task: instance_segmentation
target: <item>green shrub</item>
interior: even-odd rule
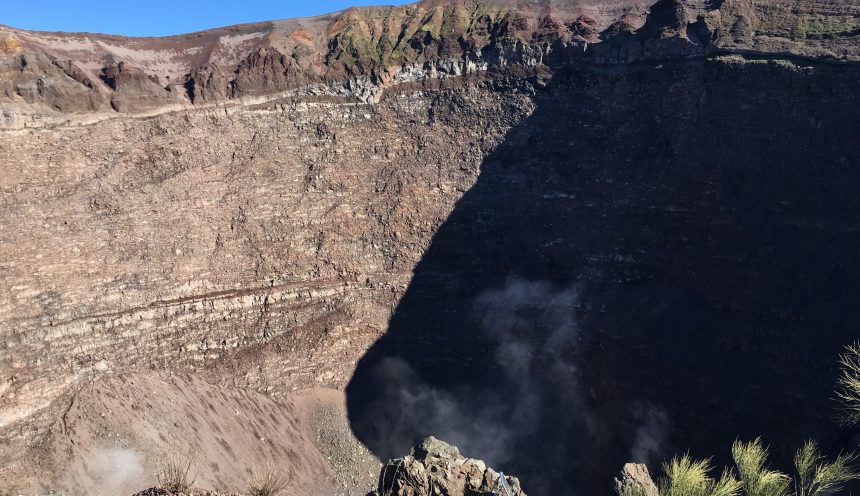
[[[615,492],[616,496],[648,496],[646,491],[642,486],[634,484],[625,484],[616,478],[615,483]]]
[[[768,451],[759,438],[749,443],[737,441],[732,445],[732,452],[744,493],[748,496],[788,496],[791,479],[788,475],[777,471],[769,470],[766,466]]]
[[[856,479],[860,476],[851,466],[857,458],[852,454],[841,454],[832,462],[826,461],[819,451],[816,441],[807,441],[803,447],[796,453],[794,461],[797,472],[796,489],[796,496],[819,496],[838,492],[846,482]]]
[[[731,447],[737,473],[730,469],[725,470],[718,481],[709,476],[713,469],[709,460],[694,460],[688,455],[674,458],[663,466],[664,476],[659,480],[659,496],[825,496],[838,493],[848,481],[860,479],[860,473],[852,466],[859,458],[852,454],[840,454],[832,462],[825,459],[815,441],[808,441],[796,453],[794,459],[796,473],[792,491],[792,477],[779,471],[772,470],[767,467],[768,450],[759,439],[746,443],[737,440]],[[617,496],[645,496],[636,487],[625,487],[617,481],[616,488]]]
[[[841,373],[837,383],[836,394],[842,405],[843,411],[841,420],[847,425],[851,425],[860,423],[860,341],[846,347],[845,351],[839,358],[839,362],[841,366]]]
[[[663,465],[665,476],[659,481],[659,496],[828,496],[839,492],[848,481],[860,479],[860,472],[852,466],[859,458],[853,454],[839,454],[832,462],[825,459],[815,441],[808,441],[795,453],[794,462],[796,473],[794,479],[788,475],[767,467],[768,450],[759,438],[747,443],[736,441],[731,448],[737,472],[737,479],[733,470],[725,470],[719,480],[712,479],[709,474],[712,470],[709,460],[693,460],[687,454]],[[843,407],[842,421],[847,425],[860,424],[860,341],[846,347],[845,351],[839,358],[841,370],[837,385],[836,395]],[[618,482],[615,489],[619,496],[643,496],[637,488],[625,487]]]
[[[709,474],[712,469],[709,460],[693,460],[689,455],[685,455],[680,458],[676,457],[669,463],[664,464],[663,469],[666,476],[660,481],[659,488],[660,496],[738,496],[740,489],[740,484],[730,471],[724,471],[719,480],[712,479]]]

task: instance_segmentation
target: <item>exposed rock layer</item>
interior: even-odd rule
[[[517,447],[504,462],[523,476],[550,467],[549,477],[524,479],[531,494],[568,491],[572,480],[590,494],[604,493],[652,417],[642,413],[651,401],[671,422],[647,457],[693,447],[707,457],[739,435],[766,435],[784,453],[809,434],[837,444],[825,407],[836,352],[856,331],[850,303],[860,297],[856,211],[858,100],[856,5],[803,1],[790,16],[781,4],[727,1],[720,3],[547,2],[489,3],[427,1],[410,7],[354,10],[321,18],[243,26],[160,40],[25,32],[3,28],[0,38],[0,104],[8,127],[48,126],[0,133],[0,339],[0,466],[8,472],[35,441],[48,439],[76,389],[96,376],[130,370],[195,370],[209,380],[276,393],[313,386],[343,387],[349,380],[355,432],[381,457],[396,456],[435,426],[431,409],[389,420],[404,385],[374,375],[385,358],[406,358],[427,387],[468,410],[517,391],[511,372],[526,371],[538,381],[544,429],[456,442],[490,461],[494,441]],[[577,345],[552,341],[539,318],[532,330],[549,358],[519,370],[497,364],[493,340],[474,313],[477,296],[504,288],[512,274],[538,293],[559,296],[578,324]],[[354,364],[387,329],[353,376]],[[522,418],[510,414],[500,427],[520,426]],[[559,381],[559,370],[578,379],[574,385]],[[546,306],[526,299],[524,313]],[[592,458],[576,464],[584,448]],[[772,386],[792,382],[790,392]]]
[[[449,75],[516,64],[535,65],[558,53],[598,63],[627,63],[670,56],[687,56],[719,53],[782,54],[842,61],[860,61],[856,38],[860,32],[860,6],[844,1],[805,0],[791,4],[766,0],[728,0],[721,2],[662,0],[654,4],[637,0],[616,0],[609,2],[478,0],[426,0],[404,7],[358,8],[315,18],[244,25],[161,39],[84,34],[46,33],[0,28],[0,73],[5,86],[0,97],[6,127],[54,124],[74,119],[68,112],[99,113],[141,113],[248,98],[268,98],[285,92],[320,85],[347,84],[334,92],[365,100],[377,97],[379,89],[399,80],[421,78],[441,73]],[[333,87],[314,90],[332,93]]]
[[[90,377],[135,369],[199,370],[217,382],[267,391],[346,384],[358,357],[384,331],[388,317],[426,245],[459,196],[474,183],[481,158],[531,106],[527,97],[513,93],[493,93],[477,80],[474,85],[436,92],[407,91],[374,105],[286,102],[231,111],[202,111],[163,115],[151,120],[115,120],[69,129],[16,131],[0,135],[0,166],[4,171],[0,240],[3,274],[0,412],[3,441],[0,452],[5,461],[21,457],[35,436],[41,438],[63,409],[68,395]]]

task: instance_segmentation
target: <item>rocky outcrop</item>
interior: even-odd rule
[[[177,101],[182,97],[176,94],[172,99],[169,85],[162,86],[157,75],[147,74],[142,70],[124,62],[118,64],[107,66],[102,71],[101,78],[108,87],[113,90],[111,104],[114,110],[125,113],[138,113],[166,105],[172,101]]]
[[[382,467],[378,487],[371,496],[469,496],[475,494],[497,494],[501,496],[526,496],[517,477],[507,476],[488,467],[484,461],[463,457],[457,448],[433,437],[429,437],[417,444],[406,457],[391,460]]]
[[[283,53],[272,47],[265,47],[255,51],[239,64],[236,70],[236,78],[231,82],[232,96],[236,97],[243,96],[269,95],[308,84],[314,81],[306,72],[301,63],[301,54],[293,52],[292,56]]]
[[[192,104],[213,103],[221,102],[229,98],[232,92],[231,83],[228,78],[218,66],[212,66],[209,65],[193,69],[189,74],[186,80],[185,85],[188,96]]]
[[[0,57],[0,100],[7,102],[21,102],[23,107],[7,106],[0,103],[0,110],[6,117],[17,109],[25,113],[40,112],[57,112],[61,115],[69,116],[82,112],[97,112],[105,110],[108,106],[105,94],[88,74],[83,72],[72,62],[61,63],[41,52],[18,52]]]
[[[620,477],[615,479],[615,491],[618,496],[659,496],[659,491],[648,470],[647,466],[642,464],[626,463],[623,468]]]

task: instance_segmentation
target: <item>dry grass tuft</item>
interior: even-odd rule
[[[286,490],[289,480],[281,470],[273,464],[268,464],[260,470],[252,470],[251,475],[247,482],[249,489],[249,496],[278,496]]]
[[[174,493],[190,494],[194,485],[195,477],[191,474],[191,469],[194,463],[195,455],[193,450],[171,449],[163,453],[157,464],[157,470],[156,475],[159,487]]]

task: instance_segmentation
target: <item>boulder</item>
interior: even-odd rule
[[[487,467],[485,461],[464,457],[457,448],[434,437],[428,437],[411,449],[410,454],[402,458],[391,460],[383,466],[376,491],[369,493],[373,496],[468,496],[476,494],[493,494],[501,496],[525,496],[517,478],[508,476]]]
[[[620,478],[615,478],[615,483],[616,491],[619,496],[659,496],[658,488],[651,477],[647,467],[642,464],[627,463],[623,467]]]

